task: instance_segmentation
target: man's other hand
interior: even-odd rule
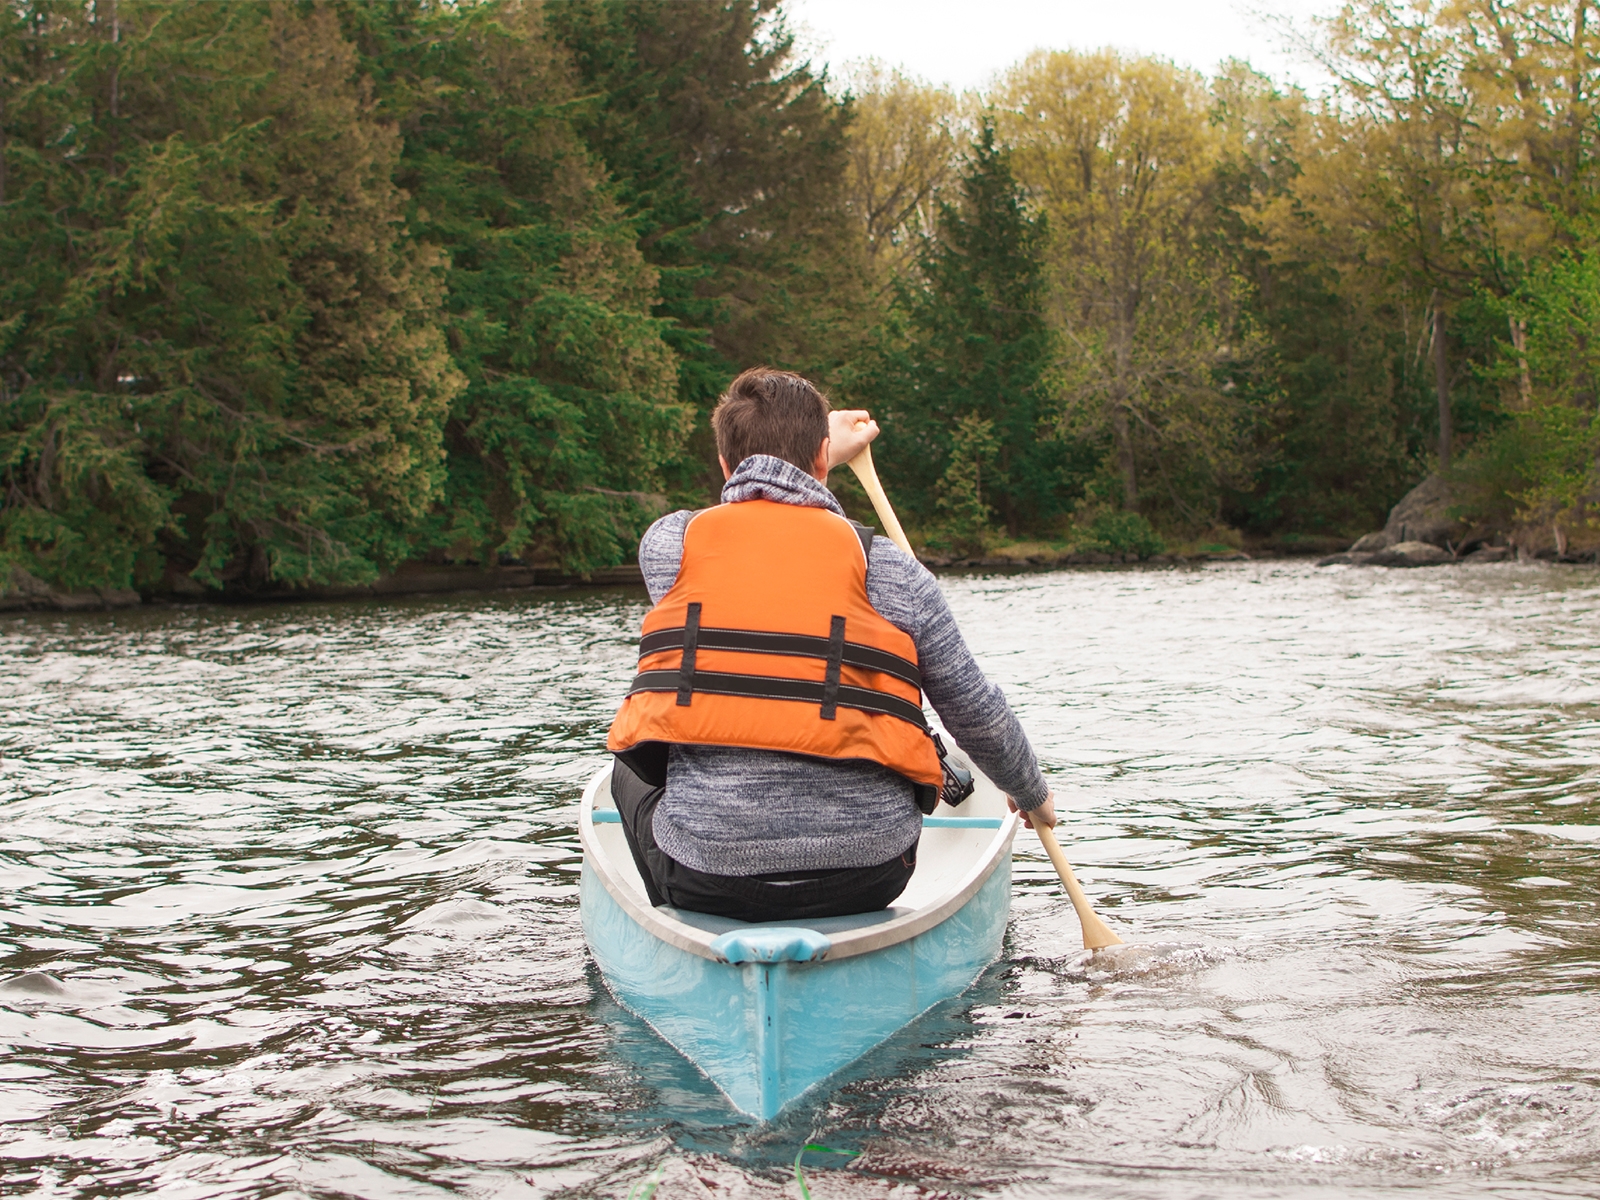
[[[828,465],[829,469],[845,464],[858,455],[879,434],[879,427],[866,410],[834,410],[829,413],[829,438]]]
[[[1035,828],[1036,823],[1052,829],[1058,824],[1053,803],[1053,792],[1047,798],[1043,805],[1030,811],[1022,812],[1011,797],[1007,796],[1008,806],[1012,812],[1019,812],[1025,824]]]

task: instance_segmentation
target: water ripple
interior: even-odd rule
[[[1600,584],[1589,570],[1517,565],[1415,572],[1325,571],[1268,562],[1171,571],[1091,571],[946,578],[944,587],[977,653],[1024,718],[1057,790],[1068,851],[1103,912],[1134,944],[1086,955],[1048,864],[1024,835],[1007,956],[963,998],[934,1010],[772,1126],[753,1126],[607,995],[587,960],[578,924],[575,806],[629,673],[643,596],[630,592],[0,618],[0,1045],[0,1190],[47,1196],[614,1196],[659,1175],[662,1196],[783,1195],[794,1150],[811,1140],[860,1154],[806,1160],[818,1196],[1342,1196],[1346,1194],[1593,1195],[1600,1186],[1600,1021]]]

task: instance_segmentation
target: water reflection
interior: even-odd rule
[[[0,1169],[6,1191],[70,1195],[620,1195],[660,1166],[663,1195],[780,1194],[794,1150],[807,1139],[863,1153],[809,1168],[817,1195],[960,1194],[1151,1196],[1381,1194],[1427,1185],[1448,1194],[1592,1195],[1600,1184],[1597,885],[1600,881],[1600,583],[1585,569],[1513,566],[1414,572],[1315,571],[1298,565],[1233,564],[1196,571],[1082,572],[946,580],[964,629],[1035,735],[1069,820],[1063,840],[1105,915],[1137,944],[1110,956],[1085,957],[1045,859],[1023,847],[1008,954],[966,997],[927,1016],[771,1127],[739,1120],[693,1070],[612,1002],[587,963],[577,922],[575,803],[630,667],[642,593],[11,617],[0,621],[0,956]]]

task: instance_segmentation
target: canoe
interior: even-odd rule
[[[580,891],[581,919],[588,945],[609,991],[709,1078],[738,1110],[765,1121],[932,1007],[963,992],[999,954],[1009,913],[1012,845],[1019,823],[994,784],[974,769],[976,792],[955,810],[941,804],[925,821],[916,871],[894,907],[874,913],[782,924],[753,924],[649,904],[611,798],[609,766],[592,778],[581,800],[580,834],[584,855]]]

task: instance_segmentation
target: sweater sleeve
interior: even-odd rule
[[[694,514],[692,510],[679,510],[659,518],[644,532],[639,545],[639,563],[652,603],[658,603],[674,584],[680,569],[684,534],[688,523]]]
[[[1000,689],[986,678],[969,650],[933,574],[881,535],[873,543],[868,578],[869,599],[882,615],[911,636],[916,645],[925,693],[945,728],[978,767],[1026,812],[1041,806],[1050,793],[1026,735]]]

